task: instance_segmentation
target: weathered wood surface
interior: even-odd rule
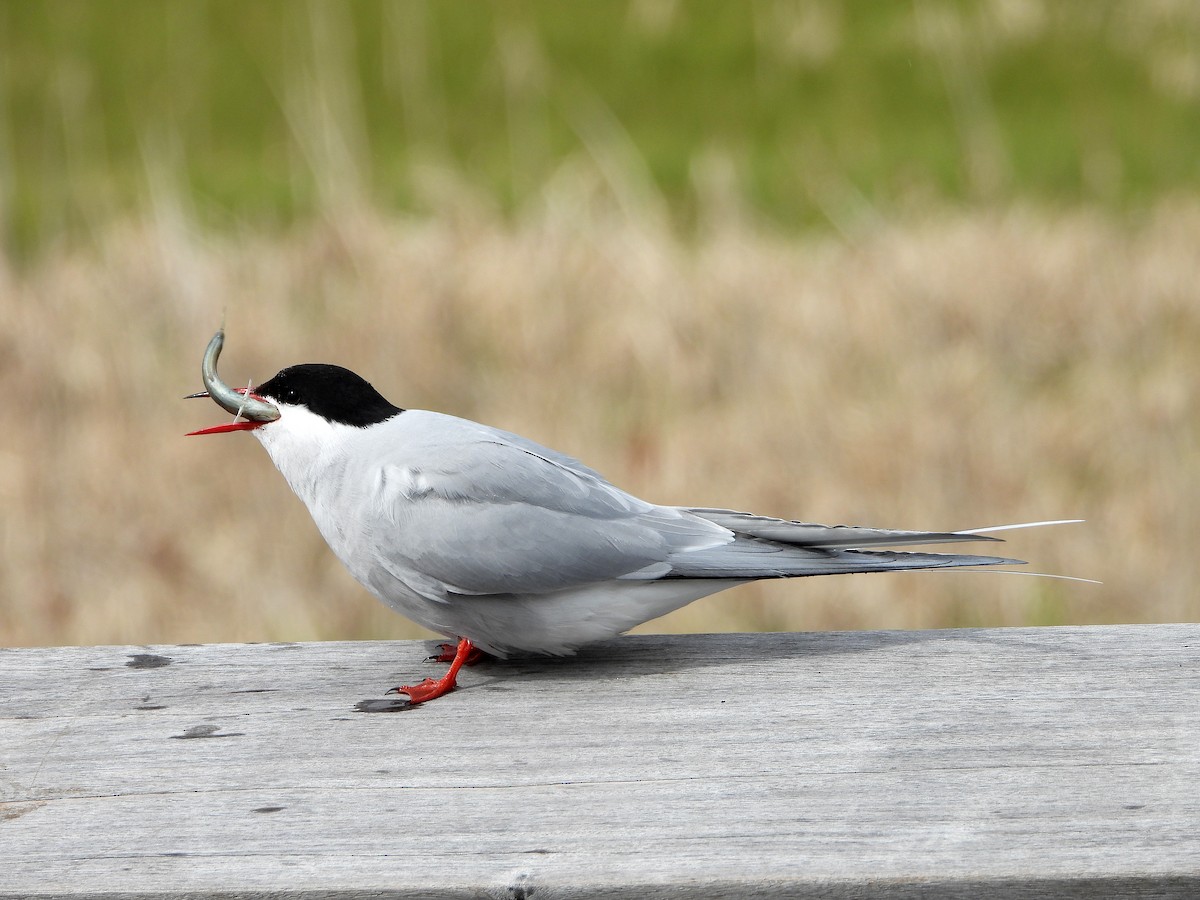
[[[623,638],[591,649],[577,659],[488,663],[466,672],[459,692],[394,715],[358,712],[355,704],[441,666],[422,661],[430,645],[415,642],[0,649],[0,897],[530,897],[923,897],[1200,896],[1200,625],[1158,626]]]

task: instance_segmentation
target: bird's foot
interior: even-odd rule
[[[409,702],[414,705],[437,698],[455,689],[456,685],[456,679],[448,676],[436,680],[428,677],[417,685],[401,686],[393,689],[387,693],[402,693],[409,695]]]
[[[437,644],[439,653],[425,658],[427,662],[432,661],[449,663],[454,661],[457,651],[457,645],[447,642]],[[462,664],[469,667],[493,658],[491,654],[472,645],[471,649]]]
[[[416,685],[400,686],[387,692],[408,694],[412,705],[423,703],[441,696],[455,689],[457,685],[457,674],[463,665],[468,664],[472,654],[482,654],[467,638],[461,638],[458,643],[452,658],[450,668],[441,679],[428,678]],[[448,657],[450,645],[443,645]]]

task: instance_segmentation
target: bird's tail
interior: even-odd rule
[[[1079,520],[1027,523],[951,532],[928,532],[800,523],[727,510],[691,508],[685,511],[733,531],[736,538],[728,544],[697,552],[678,554],[670,560],[673,577],[739,579],[787,578],[829,574],[1025,564],[1021,559],[969,554],[914,552],[880,548],[979,541],[999,542],[985,532],[1058,524]]]

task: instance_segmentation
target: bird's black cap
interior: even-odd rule
[[[365,427],[380,423],[405,411],[392,404],[376,391],[370,383],[352,371],[339,366],[327,364],[299,364],[283,369],[267,381],[254,388],[255,394],[280,403],[305,406],[311,412],[331,421],[357,427]]]

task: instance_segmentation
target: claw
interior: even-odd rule
[[[429,656],[425,658],[424,662],[452,662],[456,654],[457,645],[446,642],[437,644],[438,653]]]

